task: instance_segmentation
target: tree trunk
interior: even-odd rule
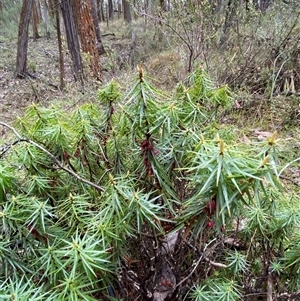
[[[40,36],[38,30],[38,25],[40,20],[36,0],[34,0],[33,3],[33,15],[32,22],[33,34],[33,38],[35,42],[36,40],[36,39],[40,38]]]
[[[97,46],[99,55],[104,54],[105,52],[101,37],[100,29],[99,25],[99,21],[97,13],[97,9],[94,0],[91,0],[91,8],[94,26],[96,34],[97,42]]]
[[[229,0],[226,7],[226,12],[224,26],[224,27],[223,31],[226,35],[229,29],[232,25],[236,19],[237,18],[238,2],[239,1],[233,0]]]
[[[100,81],[102,80],[101,69],[100,71],[99,55],[98,51],[96,33],[92,16],[92,11],[91,4],[90,0],[71,0],[73,7],[73,11],[78,31],[81,43],[82,51],[89,54],[89,58],[90,67],[93,73],[93,77]]]
[[[113,4],[112,0],[108,0],[108,16],[110,20],[113,20]]]
[[[122,12],[122,5],[121,0],[118,0],[117,6],[118,8],[118,18],[119,20]]]
[[[98,17],[100,21],[100,22],[104,22],[105,20],[103,5],[103,0],[97,0],[97,5]]]
[[[59,4],[59,0],[54,0],[55,2],[55,15],[56,23],[57,35],[58,43],[59,57],[60,75],[60,90],[63,90],[65,85],[65,77],[64,58],[62,44],[61,32],[60,23],[59,8],[58,10]]]
[[[56,4],[55,6],[56,0],[43,0],[48,12],[49,12],[50,16],[54,18],[55,18]]]
[[[126,20],[129,24],[131,21],[131,17],[130,6],[127,0],[122,0],[123,8],[124,16],[124,20]]]
[[[138,8],[138,4],[136,0],[133,0],[133,4],[134,10],[133,12],[134,16],[134,20],[137,20],[138,18],[138,13],[137,15],[136,11]]]
[[[77,29],[75,25],[72,8],[71,5],[70,0],[65,0],[60,2],[61,9],[64,23],[65,27],[66,37],[67,42],[69,51],[71,55],[73,64],[74,77],[75,81],[80,81],[83,88],[83,69],[82,60],[80,52],[80,47],[77,33]]]
[[[23,4],[22,6],[19,25],[18,40],[17,53],[16,72],[16,76],[19,78],[23,78],[26,76],[27,70],[27,61],[28,39],[28,34],[29,26],[31,15],[33,3],[33,0],[23,0]]]
[[[51,39],[50,38],[49,21],[48,14],[49,9],[46,0],[41,0],[41,13],[42,19],[44,23],[45,34],[46,34],[47,39]],[[50,14],[51,12],[51,7],[50,9]],[[57,6],[56,7],[57,9]]]

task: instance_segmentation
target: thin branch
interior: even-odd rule
[[[191,277],[202,260],[203,259],[209,263],[210,264],[217,267],[225,268],[228,266],[224,264],[211,261],[209,258],[205,257],[204,258],[204,254],[209,245],[213,243],[216,239],[217,238],[215,238],[206,245],[202,253],[196,247],[192,246],[189,242],[185,240],[185,243],[190,247],[196,251],[199,256],[200,254],[200,256],[194,267],[188,276],[187,276],[178,283],[175,288],[179,286]]]
[[[26,142],[34,146],[46,154],[51,158],[53,162],[57,164],[58,167],[66,172],[81,182],[86,184],[102,192],[104,191],[104,189],[96,184],[84,178],[83,178],[73,171],[63,166],[63,164],[51,153],[43,147],[35,142],[31,140],[28,138],[23,138],[14,128],[3,122],[0,122],[0,125],[4,126],[8,128],[13,131],[15,135],[19,138],[19,142]]]
[[[227,268],[227,265],[226,265],[222,263],[215,262],[211,260],[207,257],[202,258],[207,262],[213,266],[223,268]],[[202,256],[203,254],[199,249],[190,244],[187,240],[183,241],[191,248],[195,251],[196,251],[199,256]],[[217,239],[213,239],[209,244],[207,244],[204,250],[204,252],[211,243]]]
[[[145,12],[139,12],[135,10],[135,13],[140,16],[142,17],[146,17],[152,20],[157,21],[163,24],[171,29],[179,38],[189,49],[190,45],[182,36],[178,31],[164,20],[164,19],[156,17],[150,15]]]
[[[3,146],[0,147],[1,154],[0,152],[0,158],[2,158],[7,151],[13,146],[22,141],[23,140],[20,139],[16,140],[8,144],[4,144]]]
[[[8,128],[13,131],[16,136],[20,139],[22,139],[22,138],[16,130],[12,127],[5,123],[0,121],[0,125],[4,125],[3,126]]]
[[[202,260],[204,256],[203,252],[202,254],[199,258],[194,267],[188,276],[187,276],[183,279],[177,284],[176,284],[175,288],[177,288],[179,286],[191,277],[198,266]]]

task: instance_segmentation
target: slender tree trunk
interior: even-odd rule
[[[33,3],[33,16],[32,20],[33,34],[33,38],[35,42],[36,40],[36,39],[40,38],[40,36],[38,30],[38,25],[40,20],[38,10],[37,3],[36,1],[38,0],[34,0]]]
[[[100,29],[99,25],[99,21],[97,13],[97,9],[94,0],[91,0],[91,8],[94,26],[96,34],[97,42],[97,46],[99,55],[104,54],[105,52],[101,37]]]
[[[55,17],[55,11],[56,7],[55,2],[57,0],[44,0],[44,3],[49,13],[52,17]]]
[[[112,0],[108,0],[108,15],[110,20],[113,20],[113,2]]]
[[[16,72],[16,76],[20,78],[24,78],[26,76],[27,70],[27,62],[28,40],[28,36],[29,26],[31,15],[33,3],[33,0],[23,0],[23,4],[22,6],[19,25],[18,40],[17,53]]]
[[[98,18],[101,23],[100,5],[100,0],[96,0],[96,9]]]
[[[80,81],[83,88],[83,69],[82,60],[80,52],[80,48],[77,31],[77,28],[76,28],[71,5],[70,0],[65,0],[60,2],[61,9],[64,23],[65,27],[66,37],[69,51],[71,55],[73,64],[74,77],[75,81]]]
[[[60,27],[60,23],[59,8],[58,10],[59,4],[59,0],[54,0],[55,2],[55,14],[57,33],[58,44],[59,56],[60,74],[60,90],[63,90],[65,85],[65,77],[64,58],[62,46],[61,31]]]
[[[123,5],[124,19],[129,23],[130,23],[132,19],[131,18],[130,6],[127,0],[122,0]]]
[[[138,18],[138,16],[136,12],[136,9],[138,9],[137,5],[138,7],[138,4],[136,0],[133,0],[133,4],[134,10],[133,12],[134,16],[134,20],[137,20]]]
[[[105,9],[106,13],[106,16],[107,28],[109,28],[109,16],[108,5],[106,5],[106,11]]]
[[[103,6],[103,0],[97,0],[97,12],[98,18],[100,22],[104,22],[105,20]]]
[[[144,29],[146,32],[147,24],[147,18],[149,3],[148,5],[148,0],[145,0],[144,4],[144,8],[143,8],[145,13],[144,20]]]
[[[232,25],[236,19],[237,17],[238,2],[235,0],[228,0],[228,2],[226,8],[226,13],[225,17],[224,28],[223,30],[226,35],[229,29]]]
[[[118,18],[119,20],[122,12],[122,5],[121,0],[118,0],[118,5],[117,3],[118,7]]]
[[[47,39],[50,39],[49,21],[48,14],[49,8],[46,0],[41,0],[41,13],[42,19],[44,23],[44,27]],[[50,14],[51,12],[51,5],[50,7]]]
[[[92,71],[93,75],[96,79],[101,81],[102,77],[100,68],[99,57],[96,34],[95,30],[94,23],[92,16],[92,11],[91,4],[90,0],[71,0],[73,7],[73,11],[81,43],[82,51],[89,54],[90,67]]]

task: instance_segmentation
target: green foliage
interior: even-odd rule
[[[228,266],[231,270],[234,276],[234,277],[238,277],[240,274],[242,275],[247,272],[248,267],[249,269],[249,265],[247,262],[246,256],[236,250],[235,251],[228,254],[227,258]]]
[[[233,103],[228,87],[215,88],[207,73],[201,69],[197,70],[178,86],[174,94],[166,94],[154,88],[139,66],[137,76],[127,94],[123,95],[117,83],[113,81],[98,92],[97,103],[88,103],[67,112],[52,106],[45,108],[34,105],[28,108],[26,115],[18,120],[17,130],[22,132],[1,156],[0,242],[1,292],[7,299],[28,300],[94,300],[107,297],[112,298],[122,293],[121,287],[127,287],[128,298],[133,300],[134,291],[131,279],[137,282],[139,287],[153,292],[157,286],[146,271],[161,270],[160,257],[164,259],[168,251],[157,251],[166,247],[167,233],[180,233],[182,241],[168,260],[179,264],[172,268],[185,279],[192,278],[194,289],[189,293],[180,290],[180,295],[197,300],[239,300],[246,294],[258,288],[246,282],[249,276],[263,279],[262,270],[271,270],[287,281],[292,273],[299,273],[299,261],[296,257],[300,234],[293,232],[299,223],[298,205],[294,198],[287,199],[278,180],[278,152],[275,132],[267,141],[250,145],[237,142],[234,134],[214,130],[221,109]],[[203,269],[210,269],[212,253],[216,255],[214,266],[219,266],[223,269],[198,277]],[[226,238],[231,236],[240,241],[241,250],[232,249],[235,245],[225,247]],[[222,251],[214,251],[213,241],[224,246]],[[297,289],[296,280],[288,282],[291,289]],[[200,260],[191,274],[191,267],[200,255]],[[186,248],[192,245],[194,252]]]
[[[193,290],[192,294],[193,300],[198,301],[203,301],[201,300],[210,301],[216,301],[214,300],[223,301],[223,300],[234,301],[241,300],[242,295],[241,293],[241,289],[237,283],[231,280],[219,278],[212,278],[206,281],[201,285],[196,286]]]

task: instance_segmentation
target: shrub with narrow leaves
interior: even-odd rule
[[[247,296],[260,289],[264,293],[270,276],[274,282],[281,277],[291,290],[299,289],[299,261],[296,255],[300,236],[295,230],[299,223],[298,204],[293,198],[287,201],[278,178],[278,152],[275,134],[264,142],[247,145],[241,143],[231,134],[226,137],[226,129],[216,130],[219,114],[233,102],[227,86],[216,88],[203,69],[197,70],[170,95],[154,89],[139,66],[137,76],[127,94],[123,95],[117,83],[113,81],[97,92],[97,103],[87,103],[68,112],[52,106],[46,108],[35,105],[29,107],[24,117],[18,120],[15,128],[0,122],[11,129],[14,138],[1,148],[0,199],[0,294],[4,300],[109,300],[133,300],[137,298],[160,300],[231,300],[247,300]],[[275,286],[270,289],[279,294],[285,291],[285,287]]]

